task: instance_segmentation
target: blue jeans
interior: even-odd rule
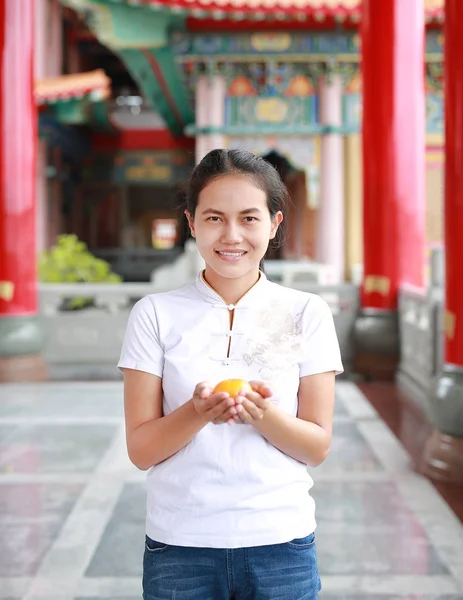
[[[238,549],[218,549],[172,546],[157,542],[146,536],[143,571],[143,600],[317,600],[321,587],[318,569],[314,533],[305,538],[297,539],[287,543]]]

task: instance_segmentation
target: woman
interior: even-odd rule
[[[191,177],[185,214],[206,266],[195,282],[179,290],[147,296],[136,304],[130,316],[119,365],[123,372],[128,455],[138,468],[149,471],[143,582],[144,600],[316,600],[320,587],[314,533],[316,525],[313,500],[308,492],[313,483],[306,469],[321,464],[330,450],[334,401],[335,374],[343,371],[331,310],[320,297],[270,283],[259,266],[282,221],[287,191],[275,169],[263,159],[240,150],[213,150],[201,161]],[[232,399],[227,393],[212,393],[218,382],[234,378],[250,381],[252,389]]]

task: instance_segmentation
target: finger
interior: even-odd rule
[[[254,392],[251,392],[246,395],[246,399],[249,401],[253,402],[256,406],[263,410],[266,410],[270,405],[270,397],[264,396],[258,393]]]
[[[234,405],[234,401],[227,392],[219,392],[221,393],[210,395],[205,401],[205,406],[206,406],[205,410],[209,411],[214,409],[220,405],[220,404],[226,400],[229,401],[228,406]]]
[[[233,406],[231,406],[212,420],[212,423],[217,425],[226,423],[227,422],[231,422],[233,423],[234,416],[236,416],[236,408]]]
[[[231,399],[228,393],[224,392],[219,393],[211,395],[205,398],[199,398],[199,402],[202,408],[202,411],[205,412],[212,410],[225,400],[229,400]]]
[[[252,420],[261,420],[264,414],[264,411],[258,407],[255,403],[248,400],[244,400],[242,407],[250,416]]]
[[[211,395],[212,387],[210,383],[206,381],[207,382],[202,382],[198,384],[197,385],[194,392],[194,395],[201,398],[206,398]]]
[[[270,400],[261,396],[261,395],[255,392],[247,392],[242,396],[240,396],[239,404],[243,404],[244,401],[247,400],[255,404],[259,409],[266,410],[270,405]]]
[[[220,418],[213,421],[212,420],[212,424],[216,425],[233,424],[234,422],[233,418],[231,417],[230,417],[226,419]]]
[[[211,422],[223,416],[226,412],[234,407],[234,402],[232,398],[228,397],[223,399],[218,403],[209,409],[204,412],[206,416]]]
[[[253,390],[258,393],[263,397],[265,398],[269,398],[273,395],[273,391],[267,383],[263,381],[251,381],[249,382]]]
[[[252,417],[249,411],[242,405],[237,405],[236,407],[237,413],[240,419],[244,424],[248,424],[252,423]]]
[[[220,403],[226,400],[231,400],[228,394],[224,393],[220,393],[222,394],[206,397],[207,398],[197,397],[195,399],[195,403],[197,411],[207,420],[212,420],[210,411],[215,409]],[[234,403],[233,402],[228,404],[230,405]]]

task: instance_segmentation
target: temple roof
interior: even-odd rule
[[[35,84],[35,88],[34,92],[36,101],[38,105],[53,103],[62,100],[81,97],[92,94],[99,100],[105,99],[110,95],[111,87],[111,81],[101,68],[93,71],[75,74],[63,75],[56,77],[51,77],[38,80]]]
[[[260,20],[270,17],[284,20],[289,19],[304,20],[310,16],[321,20],[325,18],[349,19],[357,21],[361,18],[362,0],[136,0],[136,3],[156,7],[165,7],[177,11],[185,12],[196,18],[211,17],[216,19],[229,18]],[[444,15],[444,0],[424,0],[426,15],[427,20],[442,20]],[[128,4],[132,4],[131,0],[127,0]]]

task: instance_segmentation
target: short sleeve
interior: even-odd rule
[[[304,339],[304,356],[300,365],[300,377],[307,376],[330,371],[334,371],[337,375],[343,372],[343,368],[340,350],[331,309],[324,299],[316,295],[311,295],[310,299],[305,308],[302,320],[303,333]]]
[[[162,377],[164,364],[164,352],[159,339],[159,330],[155,307],[151,299],[147,296],[142,299],[135,304],[130,314],[126,330],[120,357],[117,367],[120,369],[127,368],[146,372],[157,376]]]

